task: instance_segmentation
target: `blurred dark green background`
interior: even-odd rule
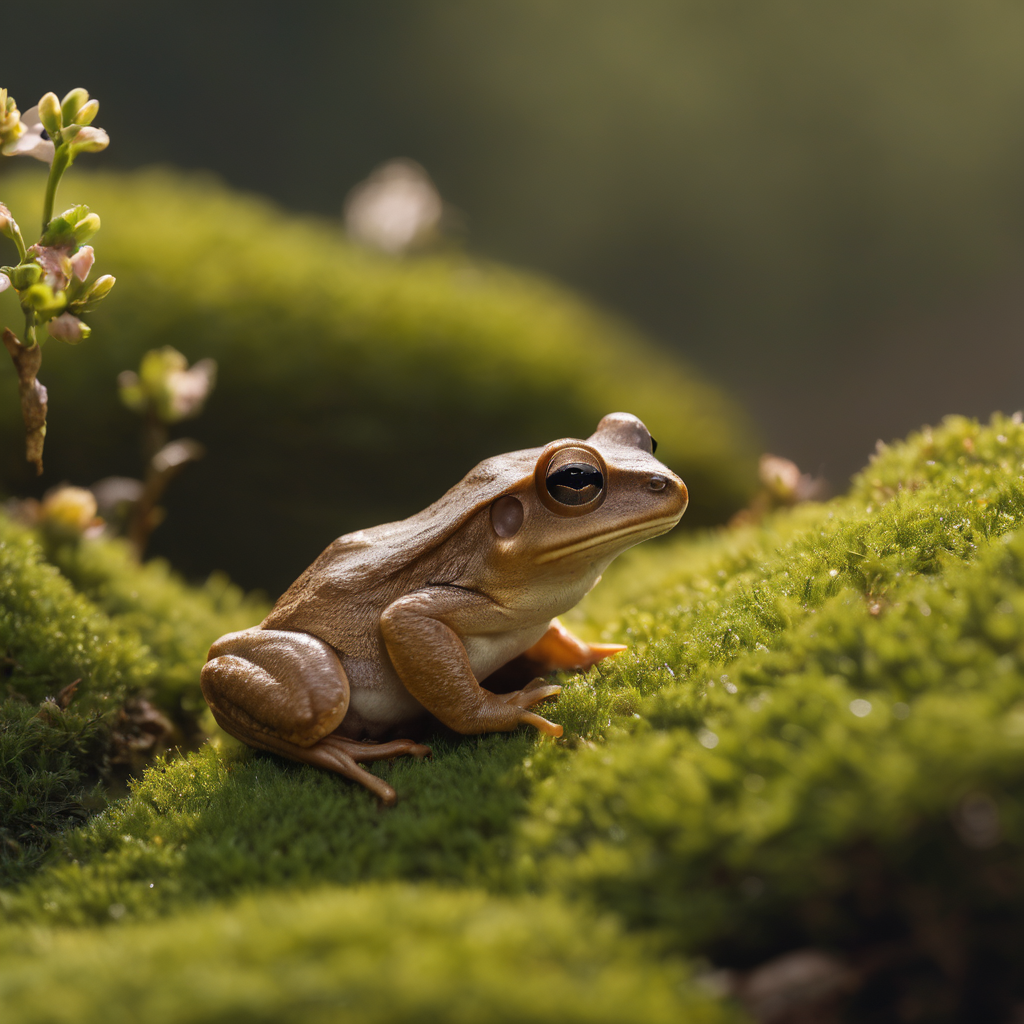
[[[26,108],[42,91],[84,85],[102,101],[101,123],[114,141],[96,165],[131,167],[158,162],[213,169],[231,184],[273,196],[288,207],[338,216],[345,193],[383,160],[402,155],[421,161],[466,223],[465,244],[474,252],[551,273],[632,320],[706,370],[746,403],[762,427],[765,445],[842,486],[875,444],[952,411],[977,414],[1020,407],[1024,336],[1024,5],[1018,0],[758,0],[560,0],[444,0],[226,5],[185,0],[170,6],[99,0],[89,5],[4,6],[2,78]]]

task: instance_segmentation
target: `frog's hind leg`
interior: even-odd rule
[[[347,714],[349,702],[349,682],[336,652],[322,640],[301,632],[269,630],[256,628],[224,636],[214,643],[201,676],[202,690],[218,724],[228,733],[254,747],[335,772],[366,786],[386,804],[394,803],[395,791],[380,779],[359,767],[357,761],[370,761],[408,753],[422,758],[430,751],[407,739],[378,744],[361,743],[332,734]]]
[[[212,646],[201,676],[202,691],[218,723],[228,732],[247,743],[257,745],[272,737],[306,749],[339,726],[349,707],[349,683],[336,651],[313,635],[291,631],[265,630],[258,627],[220,637]]]
[[[546,634],[523,654],[538,672],[545,673],[558,670],[580,670],[588,668],[605,658],[617,654],[626,649],[624,644],[591,644],[577,637],[556,618],[551,621]]]

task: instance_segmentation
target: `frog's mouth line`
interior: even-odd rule
[[[652,531],[655,535],[664,531],[657,528],[663,526],[669,528],[680,520],[682,513],[678,515],[672,515],[647,521],[636,526],[626,527],[579,541],[567,546],[543,553],[535,559],[535,564],[543,564],[596,546],[600,546],[632,534]]]

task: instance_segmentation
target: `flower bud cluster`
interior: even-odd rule
[[[215,383],[217,364],[213,359],[201,359],[190,368],[185,356],[172,347],[167,346],[160,349],[149,350],[143,357],[138,371],[123,371],[118,378],[120,397],[127,407],[143,415],[153,415],[165,425],[199,415]]]
[[[22,121],[15,99],[9,95],[6,89],[0,89],[0,151],[7,155],[8,149],[13,147],[25,132],[26,128]]]
[[[25,317],[24,343],[8,328],[2,337],[18,373],[23,418],[26,428],[26,455],[41,474],[43,441],[46,430],[47,398],[37,378],[41,360],[39,327],[45,326],[50,337],[74,345],[88,338],[92,330],[82,318],[107,296],[116,280],[109,274],[87,283],[96,256],[88,242],[100,229],[100,217],[81,204],[54,216],[55,197],[62,177],[80,153],[100,152],[110,144],[106,131],[93,125],[100,106],[82,87],[69,91],[61,101],[52,91],[43,95],[36,106],[22,114],[6,89],[0,89],[0,156],[30,155],[50,165],[43,202],[42,234],[36,243],[27,247],[20,228],[7,206],[0,202],[0,234],[14,242],[19,257],[16,266],[0,266],[0,292],[14,288]]]
[[[99,101],[89,98],[88,92],[82,88],[75,88],[60,101],[54,93],[47,93],[41,98],[37,107],[38,118],[56,146],[68,146],[68,164],[81,152],[100,152],[109,145],[109,137],[103,129],[92,127],[92,123],[99,110]]]
[[[74,345],[89,337],[91,330],[80,315],[93,311],[112,289],[116,279],[110,275],[102,275],[90,285],[86,283],[95,259],[93,246],[82,244],[99,230],[101,218],[84,205],[78,205],[52,218],[40,241],[27,249],[22,264],[0,270],[7,283],[19,292],[19,299],[24,312],[33,314],[37,324],[45,324],[51,337]],[[0,205],[0,230],[6,216],[18,230],[5,206]]]

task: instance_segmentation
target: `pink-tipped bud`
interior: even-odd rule
[[[16,222],[7,207],[2,203],[0,203],[0,233],[9,238],[13,238],[15,234],[19,230]]]
[[[110,141],[107,132],[103,129],[90,126],[73,126],[69,129],[68,137],[73,155],[85,152],[90,153],[100,152],[108,147]]]
[[[70,257],[70,261],[74,277],[83,282],[87,279],[92,267],[94,263],[94,250],[92,246],[87,245],[83,245],[74,256]]]
[[[47,329],[50,335],[55,339],[74,345],[88,338],[91,333],[91,328],[81,320],[69,312],[65,312],[48,322]]]

